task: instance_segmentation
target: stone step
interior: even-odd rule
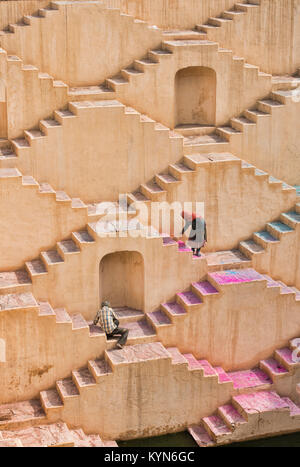
[[[207,360],[198,360],[198,362],[200,366],[203,370],[203,373],[205,377],[217,377],[218,375],[218,374],[214,368],[212,366]]]
[[[214,445],[215,443],[214,442],[205,429],[202,425],[193,425],[187,429],[199,447],[209,447]]]
[[[63,323],[72,324],[72,320],[65,308],[58,308],[54,310],[56,317],[56,322],[59,323]]]
[[[46,420],[46,416],[39,400],[32,399],[32,400],[17,402],[6,404],[0,405],[0,430],[9,430],[31,426],[42,423]]]
[[[149,342],[153,341],[156,337],[155,331],[146,318],[135,321],[126,322],[122,325],[129,330],[127,344],[130,345]],[[114,343],[116,340],[116,338],[111,339]]]
[[[82,429],[72,429],[74,430],[70,430],[70,433],[72,438],[74,442],[74,446],[77,447],[103,447],[105,446],[101,439],[99,435],[86,435],[83,431]]]
[[[98,383],[101,379],[103,376],[107,376],[111,374],[112,374],[112,370],[108,363],[105,359],[98,359],[94,360],[90,360],[88,363],[88,367],[90,372],[93,376],[96,382]]]
[[[274,221],[276,222],[271,222],[267,224],[267,231],[269,231],[271,235],[275,237],[276,238],[281,239],[282,236],[288,233],[290,233],[294,232],[294,229],[283,223],[279,221]]]
[[[196,30],[169,30],[163,31],[163,39],[166,40],[186,40],[195,39],[197,40],[202,39],[206,39],[206,34],[195,29]]]
[[[227,383],[233,383],[233,382],[228,373],[221,367],[217,366],[218,367],[214,367],[214,369],[218,376],[219,382],[220,384]]]
[[[108,362],[112,368],[116,367],[120,365],[127,365],[131,363],[142,363],[146,361],[155,361],[159,359],[163,359],[170,360],[170,355],[163,345],[159,342],[154,342],[152,343],[139,344],[130,346],[126,346],[122,349],[114,349],[106,351],[106,355]]]
[[[188,361],[184,356],[178,349],[177,347],[169,347],[166,349],[168,353],[172,360],[172,364],[177,365],[184,365],[187,367],[189,366],[189,362]]]
[[[50,390],[41,391],[40,394],[40,400],[43,408],[46,414],[55,412],[59,414],[63,406],[63,403],[61,398],[57,390],[58,389],[48,389]]]
[[[289,413],[290,409],[289,405],[275,392],[271,391],[260,391],[255,393],[237,395],[232,398],[232,404],[240,414],[246,418],[249,416],[254,415],[259,416],[264,413],[269,412],[284,412]]]
[[[230,437],[232,433],[231,429],[229,429],[227,425],[223,420],[222,418],[217,415],[211,415],[213,416],[205,417],[202,419],[202,423],[204,427],[212,439],[216,441],[222,441],[226,438]]]
[[[181,292],[176,294],[176,301],[180,304],[188,311],[190,308],[197,307],[203,303],[203,302],[200,297],[196,295],[191,291],[187,291],[185,292]]]
[[[288,370],[282,366],[281,365],[278,361],[273,358],[269,358],[264,360],[260,361],[260,368],[266,373],[270,376],[273,381],[277,379],[278,377],[282,377],[288,374]]]
[[[81,314],[75,314],[71,316],[73,330],[86,329],[88,330],[89,328],[88,324]]]
[[[221,419],[224,421],[228,428],[234,430],[239,426],[247,423],[247,422],[231,404],[226,404],[228,405],[220,406],[217,411],[217,412]]]
[[[300,213],[299,213],[295,211],[289,211],[291,212],[284,213],[280,216],[284,224],[284,225],[288,225],[291,229],[295,229],[300,223]]]
[[[168,302],[161,305],[162,309],[171,317],[177,317],[182,316],[184,317],[187,313],[185,309],[179,303],[175,302]]]
[[[240,270],[229,270],[209,273],[208,276],[209,280],[212,280],[213,284],[217,284],[217,286],[222,286],[232,284],[240,284],[244,283],[257,282],[265,280],[263,276],[253,269],[242,269]]]
[[[255,242],[256,242],[264,248],[266,248],[271,245],[279,242],[279,239],[273,236],[270,232],[266,230],[261,230],[263,231],[256,232],[253,234],[253,238]]]
[[[2,435],[3,439],[13,439],[17,437],[22,443],[24,447],[74,447],[74,441],[66,424],[60,422],[54,424],[37,426],[25,428],[16,432],[14,431],[2,431]]]
[[[214,296],[218,294],[219,294],[219,292],[210,282],[206,280],[207,281],[201,281],[192,283],[192,289],[197,293],[204,299],[205,297]]]
[[[29,292],[24,292],[26,293],[22,293],[10,294],[0,295],[0,308],[1,312],[6,311],[22,309],[30,310],[30,309],[38,311],[38,304],[33,295]]]
[[[38,302],[39,308],[39,316],[51,316],[56,317],[56,315],[53,309],[49,303],[47,302]]]
[[[282,397],[282,400],[289,406],[290,410],[290,415],[294,417],[295,416],[300,416],[300,407],[291,400],[290,398],[286,397]]]
[[[89,368],[82,368],[72,372],[72,377],[75,384],[78,390],[80,391],[84,388],[86,388],[95,387],[97,383],[93,376],[89,370]]]
[[[268,375],[262,369],[258,368],[253,368],[255,369],[230,372],[227,373],[229,377],[233,382],[234,389],[239,390],[246,390],[255,388],[256,389],[267,389],[271,387],[272,381]]]
[[[134,309],[126,306],[122,307],[114,307],[113,309],[121,325],[123,322],[137,321],[145,318],[145,315],[143,311]]]
[[[25,266],[31,278],[32,279],[39,276],[46,274],[47,274],[47,270],[45,265],[43,261],[40,259],[36,259],[34,260],[25,262]]]
[[[186,353],[182,355],[188,363],[188,366],[189,370],[193,371],[194,370],[200,370],[203,376],[204,376],[204,371],[203,367],[199,362],[194,356],[193,354]]]
[[[147,316],[148,320],[152,326],[156,329],[160,327],[163,327],[172,325],[172,323],[168,315],[161,310],[157,310],[157,311],[147,313]]]
[[[245,268],[249,268],[252,264],[250,259],[245,256],[240,250],[232,250],[220,251],[209,253],[205,253],[205,258],[207,262],[209,272],[224,270],[241,268],[241,269]]]
[[[56,383],[56,387],[57,393],[62,402],[64,403],[68,400],[73,399],[79,396],[79,391],[77,386],[73,380],[72,378],[64,378],[66,379],[58,380]],[[56,394],[55,397],[53,396],[56,405],[59,402]]]
[[[250,258],[258,254],[264,253],[265,251],[265,249],[260,245],[253,240],[248,240],[240,242],[239,247],[240,251],[245,255]]]
[[[274,356],[281,366],[285,368],[289,371],[293,369],[293,368],[297,368],[300,367],[300,361],[296,361],[293,356],[293,352],[290,348],[286,347],[285,348],[279,349],[275,351]]]
[[[22,269],[22,270],[4,272],[0,272],[0,294],[26,292],[30,291],[32,284],[30,277],[27,271]]]

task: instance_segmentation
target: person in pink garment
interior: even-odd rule
[[[190,228],[187,244],[192,250],[194,255],[199,257],[201,248],[204,246],[207,241],[207,235],[206,222],[201,216],[197,216],[194,212],[190,213],[182,210],[181,216],[185,220],[185,224],[182,231],[182,236]]]

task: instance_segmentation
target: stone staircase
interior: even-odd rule
[[[262,437],[279,435],[299,430],[300,426],[300,407],[287,397],[280,397],[275,391],[262,391],[232,397],[230,404],[225,405],[218,407],[217,411],[214,415],[202,418],[200,425],[192,425],[188,430],[191,435],[197,443],[199,447],[209,447],[231,443],[235,441],[241,442],[246,440],[255,439]]]
[[[294,297],[295,301],[300,302],[300,291],[294,287],[287,287],[282,281],[273,281],[269,276],[260,274],[252,268],[240,269],[211,272],[207,274],[206,280],[192,283],[190,288],[182,292],[178,292],[175,296],[175,300],[161,304],[160,309],[153,312],[147,313],[148,318],[159,336],[161,330],[169,327],[176,323],[181,323],[181,319],[185,317],[191,310],[201,309],[204,301],[209,300],[213,297],[217,297],[222,291],[224,285],[247,283],[259,281],[264,281],[267,288],[273,287],[277,287],[281,295],[289,295]]]
[[[237,165],[241,168],[241,172],[247,175],[254,176],[268,185],[273,191],[273,189],[280,193],[289,195],[291,193],[295,194],[295,188],[286,184],[286,183],[276,179],[265,172],[260,170],[235,156],[229,153],[212,153],[208,154],[203,153],[195,154],[185,155],[182,161],[174,164],[170,164],[164,173],[156,174],[154,178],[148,182],[142,185],[135,191],[128,195],[128,200],[129,204],[141,202],[147,203],[151,201],[165,201],[169,193],[171,195],[173,190],[184,181],[188,183],[190,178],[200,169],[204,167],[212,168],[218,166],[222,167],[226,165]]]
[[[266,119],[271,118],[272,114],[279,111],[293,99],[294,94],[294,90],[278,90],[272,92],[266,97],[257,101],[256,105],[246,110],[239,116],[230,119],[228,125],[218,127],[210,131],[209,134],[202,135],[196,134],[189,136],[185,136],[183,144],[185,154],[204,152],[212,152],[210,151],[221,152],[228,151],[231,144],[237,144],[240,139],[249,132],[247,131],[254,128]]]
[[[196,51],[217,54],[216,61],[220,62],[231,57],[232,62],[241,64],[241,68],[237,67],[245,76],[245,82],[256,81],[260,86],[260,90],[259,94],[271,90],[272,82],[272,76],[268,74],[261,72],[258,67],[245,63],[244,59],[234,56],[232,51],[220,48],[218,43],[205,40],[173,40],[163,41],[160,48],[149,51],[147,56],[133,62],[131,66],[120,70],[118,74],[105,80],[101,85],[116,92],[116,97],[129,106],[134,106],[134,108],[143,113],[147,113],[149,116],[166,124],[163,119],[153,114],[149,109],[146,102],[139,98],[138,91],[135,92],[135,100],[133,96],[133,89],[144,88],[147,81],[147,75],[153,74],[159,76],[159,66],[171,66],[172,62],[177,60],[177,55],[183,53],[183,48],[187,55],[190,51]]]
[[[36,425],[25,428],[12,431],[5,430],[0,432],[0,447],[117,447],[117,443],[114,441],[102,441],[99,435],[91,434],[85,434],[83,430],[79,428],[75,429],[69,429],[66,423],[58,422],[57,423],[41,425]]]
[[[239,249],[243,254],[250,259],[258,255],[262,255],[271,245],[277,244],[284,238],[294,232],[299,227],[300,221],[300,205],[298,202],[293,210],[281,214],[278,220],[268,223],[265,229],[254,233],[252,238],[248,240],[240,242]]]
[[[22,56],[22,50],[16,51],[18,48],[17,36],[22,37],[30,27],[42,21],[46,18],[52,18],[60,14],[64,9],[64,2],[56,1],[51,1],[48,6],[39,9],[31,14],[24,15],[14,24],[10,23],[0,33],[0,47],[4,54],[7,49],[8,61],[13,60],[20,62],[24,71],[29,70],[35,70],[38,74],[39,79],[46,80],[51,83],[54,88],[61,88],[65,98],[65,104],[69,101],[80,101],[88,99],[97,100],[112,99],[115,94],[104,85],[91,85],[76,87],[69,86],[61,80],[56,80],[47,73],[40,72],[36,66],[32,65],[23,65],[22,59],[17,56],[18,52]],[[154,30],[159,34],[159,28],[153,26],[142,20],[136,18],[131,15],[122,13],[120,9],[114,8],[112,10],[118,10],[120,17],[124,19],[130,28],[144,28]]]
[[[259,3],[245,0],[237,3],[230,9],[222,11],[219,16],[209,17],[205,23],[195,25],[195,28],[190,30],[171,30],[171,29],[163,31],[163,37],[167,40],[195,40],[199,39],[206,40],[213,40],[216,33],[220,28],[224,29],[233,24],[251,10],[259,8]]]
[[[192,354],[182,353],[175,347],[165,347],[160,343],[145,343],[132,346],[127,346],[121,350],[106,350],[104,358],[89,361],[88,366],[73,371],[71,377],[57,381],[55,388],[40,392],[40,400],[33,400],[8,404],[0,405],[0,432],[5,441],[17,438],[26,443],[36,442],[43,443],[37,433],[47,433],[54,428],[56,434],[56,423],[60,420],[64,420],[73,425],[77,415],[75,408],[80,406],[81,400],[89,400],[90,395],[106,387],[112,387],[114,380],[119,372],[137,365],[144,365],[152,361],[155,367],[160,361],[169,360],[171,364],[171,372],[181,369],[186,375],[185,379],[188,385],[191,377],[196,377],[214,387],[219,387],[219,391],[229,391],[233,400],[250,400],[254,398],[258,400],[265,395],[267,391],[273,391],[277,381],[285,377],[291,377],[300,366],[300,362],[294,362],[292,351],[297,347],[297,339],[290,342],[290,346],[276,351],[273,358],[261,361],[258,367],[250,370],[225,372],[221,366],[213,367],[207,360],[195,358]],[[86,436],[80,430],[82,443],[95,440],[94,436]],[[190,432],[195,435],[204,432],[201,427],[191,427]],[[204,421],[218,421],[218,427],[220,422],[215,416],[211,419],[207,416]],[[232,414],[232,409],[229,403],[226,407]],[[122,320],[122,310],[119,310],[119,315]],[[103,442],[98,438],[95,439],[98,443]],[[56,437],[60,442],[63,437]],[[202,444],[206,438],[201,437]],[[68,431],[64,425],[64,431]],[[54,444],[52,440],[49,445]]]
[[[23,187],[28,189],[33,190],[39,195],[43,197],[48,197],[56,202],[60,205],[71,208],[74,212],[78,212],[82,214],[81,221],[83,225],[88,218],[88,207],[78,198],[70,198],[63,190],[55,191],[49,183],[38,183],[33,177],[28,175],[24,175],[16,168],[0,168],[0,180],[9,179],[16,179],[20,181]],[[15,153],[10,152],[3,155],[3,152],[7,151],[4,149],[0,150],[0,159],[8,157],[16,158]]]

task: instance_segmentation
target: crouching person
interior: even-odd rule
[[[97,313],[94,320],[94,325],[100,324],[101,327],[106,334],[108,338],[119,335],[120,337],[117,342],[117,347],[122,349],[126,343],[128,336],[129,330],[125,328],[119,328],[119,321],[116,316],[108,301],[103,301],[101,305],[101,309]]]

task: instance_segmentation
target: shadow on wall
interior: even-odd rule
[[[182,69],[177,72],[175,78],[175,92],[176,104],[175,125],[190,125],[192,124],[210,126],[214,126],[216,122],[216,88],[217,82],[216,73],[213,69],[206,67],[200,67],[194,66]]]
[[[144,259],[140,252],[133,251],[121,251],[109,254],[103,257],[100,263],[99,277],[100,303],[104,300],[109,300],[112,307],[116,307],[127,306],[133,308],[142,310],[144,307]]]

